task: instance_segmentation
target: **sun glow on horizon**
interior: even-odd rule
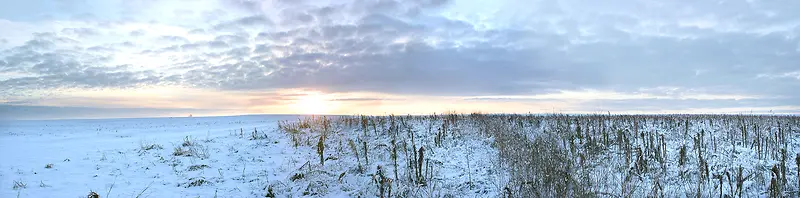
[[[298,97],[293,104],[292,107],[297,113],[306,114],[327,114],[331,112],[333,104],[329,99],[328,96],[322,94],[318,92],[310,92]]]

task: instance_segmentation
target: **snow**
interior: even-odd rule
[[[16,121],[2,123],[0,130],[0,158],[4,160],[0,165],[0,197],[16,197],[19,191],[20,197],[41,197],[86,196],[91,189],[104,197],[134,197],[147,188],[144,194],[150,197],[208,197],[217,194],[221,197],[230,197],[234,195],[249,195],[257,190],[262,191],[263,186],[257,186],[259,181],[284,177],[289,169],[299,162],[295,156],[302,151],[289,148],[289,143],[281,133],[271,133],[277,143],[255,142],[237,137],[240,129],[251,131],[255,128],[264,131],[274,131],[276,120],[289,119],[297,116],[236,116],[230,117],[157,118],[133,119],[30,121]],[[207,159],[172,156],[173,148],[180,145],[187,136],[199,144],[206,146],[211,156]],[[201,186],[197,188],[180,187],[198,176],[214,182],[213,186]],[[164,149],[140,150],[142,144],[160,144]],[[27,187],[18,191],[11,189],[15,181],[24,182]],[[206,165],[210,167],[195,171],[186,170],[190,165]],[[52,168],[44,168],[48,164],[53,164]]]
[[[330,145],[326,153],[337,158],[328,160],[324,166],[320,165],[315,147],[316,137],[307,137],[296,148],[290,135],[278,130],[278,120],[296,121],[305,118],[301,116],[232,116],[222,117],[160,118],[77,120],[5,121],[0,125],[0,178],[0,197],[39,197],[86,196],[91,190],[103,197],[137,197],[141,192],[143,197],[264,197],[270,185],[277,197],[300,197],[305,196],[328,197],[377,197],[378,188],[372,177],[376,173],[378,165],[382,166],[387,176],[394,179],[393,164],[389,153],[390,137],[369,131],[365,137],[363,131],[339,129],[337,133],[329,135],[325,143]],[[464,142],[448,142],[446,146],[436,147],[429,139],[430,133],[416,133],[417,147],[424,146],[430,150],[428,160],[441,165],[434,169],[436,175],[430,185],[409,191],[409,196],[434,196],[475,194],[480,197],[494,195],[501,186],[495,178],[504,173],[492,171],[486,167],[497,166],[496,152],[489,145],[490,139],[473,136],[463,138]],[[364,139],[370,146],[369,164],[353,155],[346,141]],[[179,147],[185,150],[193,149],[209,156],[173,156],[174,149]],[[266,137],[251,141],[253,130]],[[26,183],[24,188],[13,188],[15,182]],[[363,166],[363,172],[355,171],[360,159]],[[291,179],[297,173],[303,174],[304,178],[296,180]],[[399,156],[399,166],[405,166],[404,156]],[[182,146],[187,138],[194,146]],[[206,181],[198,186],[191,184],[200,180]],[[421,124],[414,130],[425,131]],[[469,185],[468,180],[478,185]]]
[[[739,166],[747,177],[742,185],[744,197],[766,197],[771,177],[770,168],[779,163],[777,150],[787,149],[787,180],[783,190],[786,196],[797,196],[798,175],[794,157],[800,150],[798,117],[750,117],[718,116],[606,117],[547,115],[476,117],[466,115],[456,116],[335,117],[275,115],[250,115],[248,116],[24,121],[0,121],[0,197],[85,197],[91,190],[104,197],[265,197],[270,191],[278,197],[379,197],[381,181],[386,181],[393,196],[410,197],[498,197],[510,193],[532,193],[522,188],[529,179],[542,179],[536,171],[562,167],[518,167],[554,164],[531,161],[538,154],[542,152],[531,141],[552,136],[556,141],[552,148],[568,157],[568,173],[578,182],[570,185],[576,188],[586,182],[590,193],[603,196],[651,196],[656,193],[674,197],[694,197],[700,183],[700,195],[713,197],[734,192],[735,186],[726,174],[735,177]],[[628,164],[624,151],[616,139],[617,134],[628,136],[631,148],[648,148],[653,146],[645,136],[664,137],[666,156],[661,163],[652,153],[644,158],[649,167],[637,173],[636,152]],[[414,169],[419,149],[424,148],[423,178],[417,178]],[[709,168],[709,178],[700,181],[698,148]],[[678,165],[679,151],[683,144],[687,146],[686,165]],[[609,132],[608,143],[601,142],[603,129]],[[324,164],[320,163],[319,148],[322,139]],[[588,144],[587,135],[592,137],[600,147]],[[697,149],[693,142],[698,136],[703,142]],[[740,126],[748,127],[746,135],[741,134]],[[759,151],[756,143],[768,144]],[[580,190],[562,196],[577,196]],[[579,139],[576,131],[587,132]],[[785,135],[785,141],[779,141],[778,135]],[[380,171],[387,180],[381,180]]]

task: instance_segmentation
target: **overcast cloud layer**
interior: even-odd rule
[[[462,97],[466,100],[522,102],[540,100],[549,94],[597,92],[646,97],[622,98],[587,97],[545,99],[586,99],[575,110],[657,110],[661,108],[780,108],[789,112],[800,112],[800,0],[667,1],[567,0],[520,1],[412,0],[299,1],[289,0],[264,1],[246,0],[193,1],[111,0],[34,0],[25,2],[5,1],[0,4],[0,99],[10,105],[44,99],[71,89],[124,89],[144,87],[173,86],[221,92],[267,92],[282,89],[306,89],[334,93],[362,92],[437,97]]]

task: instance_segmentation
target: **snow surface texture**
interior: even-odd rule
[[[361,138],[364,132],[344,129],[341,125],[324,140],[330,145],[324,152],[328,158],[324,167],[319,163],[316,146],[318,135],[311,134],[310,129],[304,129],[307,133],[296,147],[290,134],[278,130],[278,121],[308,119],[300,116],[235,116],[227,117],[159,118],[87,120],[27,121],[6,121],[0,124],[0,191],[0,197],[85,197],[91,190],[103,197],[160,197],[265,197],[270,187],[277,197],[301,197],[305,196],[326,197],[375,197],[378,192],[373,176],[379,164],[384,167],[386,177],[394,178],[393,164],[386,146],[390,141],[370,130],[364,140],[368,141],[369,164],[364,158],[356,159],[347,143],[350,138]],[[490,185],[501,172],[491,172],[492,163],[497,162],[496,154],[484,137],[466,137],[457,142],[453,141],[440,148],[432,149],[426,158],[438,164],[435,170],[436,180],[426,187],[417,187],[407,195],[417,197],[476,194],[482,196],[497,194],[496,188],[503,184]],[[417,146],[433,144],[421,126],[415,126],[419,130]],[[468,186],[468,166],[472,171],[472,181],[481,185]],[[361,171],[356,171],[359,162],[363,167]]]
[[[35,121],[0,121],[0,197],[85,197],[91,190],[103,197],[332,197],[545,197],[562,196],[641,197],[645,196],[693,197],[699,193],[702,197],[735,196],[739,197],[796,196],[800,183],[796,156],[800,149],[798,138],[799,118],[784,116],[740,116],[678,115],[656,116],[474,115],[449,114],[430,116],[350,116],[334,117],[282,116],[254,116]]]
[[[283,177],[290,168],[301,159],[303,150],[292,149],[280,133],[274,131],[276,120],[296,118],[284,116],[239,116],[231,117],[157,118],[135,119],[32,121],[21,121],[5,122],[0,124],[0,168],[0,197],[35,197],[86,197],[92,189],[103,197],[135,197],[147,187],[142,197],[213,197],[215,193],[221,197],[244,195],[262,191],[258,183]],[[250,141],[244,138],[237,138],[241,127],[251,131],[255,128],[271,132],[275,137],[274,143]],[[174,148],[182,147],[186,137],[190,138],[198,152],[207,154],[204,159],[197,156],[173,156]],[[189,187],[190,183],[202,177],[209,182],[196,187]],[[14,188],[16,182],[23,183],[27,186]],[[237,136],[232,135],[235,128]]]

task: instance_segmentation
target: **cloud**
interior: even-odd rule
[[[131,31],[129,34],[130,36],[135,37],[142,36],[146,34],[147,33],[143,30],[134,30],[136,31]]]
[[[216,36],[214,40],[217,41],[228,43],[232,45],[236,45],[237,46],[247,44],[249,35],[244,34],[246,35],[222,35]]]
[[[192,114],[213,114],[225,110],[211,109],[199,109],[177,108],[106,108],[84,107],[66,107],[44,106],[11,105],[5,104],[0,104],[0,120],[16,120],[49,119],[75,119],[108,118],[130,118],[141,117],[164,116],[176,116],[183,117]]]
[[[773,110],[777,112],[787,112],[795,113],[800,112],[800,103],[793,99],[756,99],[734,100],[730,99],[710,100],[700,100],[694,99],[684,100],[662,99],[648,99],[644,100],[599,100],[585,101],[569,110],[596,111],[610,111],[614,112],[625,111],[655,112],[666,111],[684,111],[688,112],[694,110],[701,109],[709,112],[715,109],[724,109],[734,107],[738,107],[736,112],[741,113],[752,111],[761,112]]]
[[[726,102],[732,96],[760,96],[745,100],[764,101],[766,105],[796,105],[800,98],[797,69],[800,17],[798,3],[738,0],[715,3],[688,1],[666,2],[632,1],[625,4],[571,0],[536,2],[481,2],[433,0],[364,0],[339,2],[222,0],[190,2],[195,11],[185,11],[189,4],[168,1],[157,6],[144,2],[131,4],[118,14],[80,8],[99,17],[77,21],[41,21],[12,27],[45,27],[49,28],[0,34],[0,72],[15,73],[1,80],[5,93],[64,88],[110,88],[172,85],[219,91],[266,91],[278,89],[311,89],[329,92],[372,92],[385,94],[470,97],[477,96],[545,96],[566,91],[596,90],[622,94],[647,94],[672,97],[645,106],[681,105],[691,100],[720,101],[723,106],[762,106],[762,103]],[[629,102],[625,97],[614,99]]]
[[[759,78],[768,78],[772,79],[781,78],[792,78],[800,80],[800,71],[793,71],[784,73],[776,74],[760,74],[756,77]]]
[[[159,36],[159,41],[169,43],[188,43],[189,41],[189,40],[183,37],[179,36],[161,36],[160,38]]]
[[[46,89],[79,87],[90,88],[119,87],[133,87],[145,84],[156,84],[160,82],[160,77],[152,71],[131,71],[127,65],[111,65],[107,64],[113,58],[109,55],[95,55],[90,52],[104,52],[105,47],[91,47],[84,50],[68,47],[64,47],[76,42],[68,38],[57,36],[53,34],[45,33],[36,35],[34,39],[27,42],[23,45],[4,51],[8,54],[4,58],[0,71],[22,73],[27,75],[0,81],[1,87],[10,92],[23,92],[28,89]]]
[[[66,28],[61,31],[61,32],[68,35],[75,35],[81,37],[87,37],[99,34],[95,29],[89,28]]]
[[[258,27],[268,27],[274,25],[272,21],[266,16],[261,14],[256,15],[248,16],[229,21],[224,22],[214,25],[212,29],[219,31],[234,31],[241,30],[245,28]]]
[[[333,101],[337,101],[354,102],[375,101],[393,101],[404,100],[402,99],[384,98],[336,98],[338,99],[333,99]]]

